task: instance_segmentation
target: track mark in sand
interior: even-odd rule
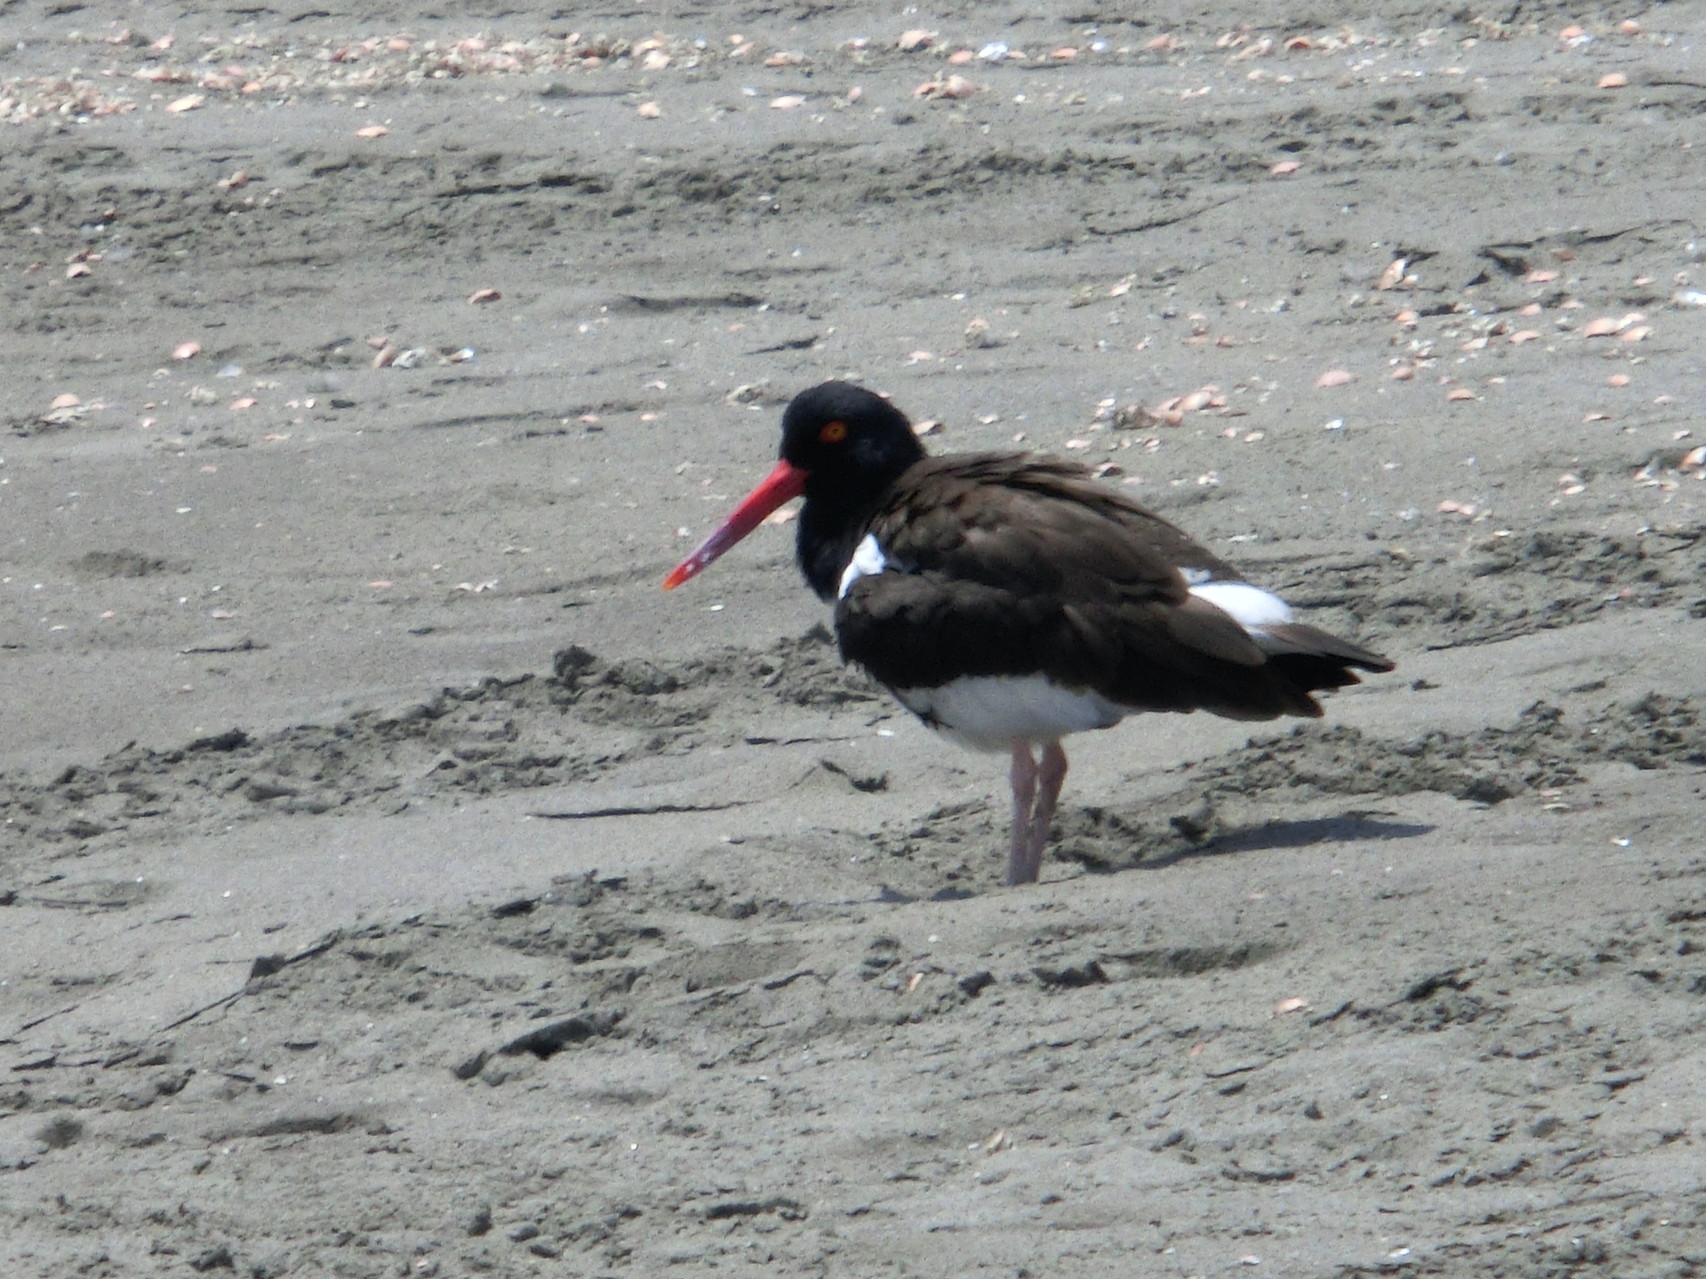
[[[1542,529],[1520,536],[1481,538],[1458,554],[1413,555],[1394,551],[1352,561],[1299,564],[1297,574],[1271,573],[1274,584],[1297,608],[1342,610],[1361,634],[1390,646],[1444,650],[1481,645],[1571,625],[1619,609],[1683,606],[1695,611],[1706,607],[1701,584],[1706,578],[1706,538],[1697,527],[1618,537],[1588,530]]]
[[[1215,946],[1193,946],[1150,949],[1119,953],[1101,954],[1093,958],[1063,965],[1034,965],[1031,972],[1045,988],[1068,989],[1136,980],[1190,978],[1248,967],[1268,960],[1281,952],[1281,947],[1267,942],[1238,942]]]
[[[227,1141],[240,1137],[259,1138],[282,1136],[315,1135],[327,1136],[359,1130],[377,1135],[390,1131],[385,1125],[376,1122],[372,1116],[354,1112],[329,1112],[331,1113],[288,1115],[268,1120],[243,1130],[219,1135],[212,1140]]]
[[[1161,214],[1130,224],[1115,226],[1099,226],[1087,220],[1084,227],[1090,234],[1100,237],[1116,237],[1142,233],[1190,221],[1223,206],[1233,203],[1239,197],[1235,195],[1211,201],[1177,213]]]
[[[665,312],[677,310],[750,309],[764,305],[765,299],[756,295],[737,292],[717,295],[700,295],[652,296],[627,294],[609,304],[609,309],[614,312],[632,311],[649,312]]]
[[[259,988],[257,984],[265,978],[277,974],[292,965],[326,954],[341,940],[343,935],[340,930],[336,930],[292,955],[280,954],[257,956],[242,987],[180,1016],[162,1027],[162,1031],[175,1030],[217,1009],[228,1006],[246,994],[255,993]]]
[[[74,910],[84,913],[100,913],[127,909],[143,903],[153,895],[155,885],[146,880],[130,879],[126,880],[95,880],[74,884],[56,885],[55,892],[20,897],[19,902],[54,909]]]
[[[783,1196],[772,1196],[761,1200],[745,1200],[723,1201],[705,1206],[702,1211],[706,1221],[724,1220],[732,1218],[749,1217],[772,1213],[785,1220],[792,1221],[805,1220],[809,1215],[807,1208],[797,1200]]]
[[[1407,740],[1382,739],[1345,725],[1321,729],[1301,725],[1284,735],[1264,739],[1191,770],[1195,782],[1213,794],[1300,791],[1334,794],[1402,795],[1435,790],[1465,801],[1493,804],[1542,787],[1561,787],[1581,780],[1580,766],[1601,761],[1623,761],[1645,770],[1706,765],[1706,719],[1691,698],[1652,693],[1631,702],[1615,703],[1570,722],[1563,709],[1541,702],[1533,703],[1510,728],[1488,728],[1469,733],[1432,732]]]
[[[80,1005],[72,1004],[38,1016],[17,1026],[13,1032],[0,1041],[8,1043],[16,1042],[18,1036],[53,1019],[75,1011]],[[32,1068],[28,1066],[15,1066],[18,1070]]]
[[[643,816],[724,811],[758,802],[754,800],[733,800],[725,802],[698,804],[666,803],[643,805],[614,806],[580,810],[537,810],[528,812],[530,817],[551,820],[583,820],[616,817]]]
[[[236,727],[165,751],[132,744],[96,763],[71,765],[46,780],[0,776],[0,845],[39,850],[146,836],[151,831],[182,833],[270,815],[397,814],[438,803],[600,780],[627,763],[658,755],[681,754],[704,742],[730,746],[743,740],[742,716],[724,714],[731,706],[788,704],[825,713],[823,740],[835,740],[827,716],[841,708],[876,701],[875,689],[842,667],[826,629],[818,627],[760,650],[728,649],[667,665],[638,659],[606,659],[577,644],[558,652],[551,674],[488,679],[397,706],[359,711],[333,723],[299,725],[262,735]],[[720,810],[748,800],[696,804],[603,805],[576,812],[540,812],[539,817],[586,818]]]
[[[88,577],[100,579],[131,578],[142,578],[172,571],[188,571],[182,568],[176,569],[166,558],[128,548],[109,551],[90,551],[70,562],[69,567],[75,572]]]
[[[457,1078],[466,1080],[481,1076],[494,1057],[518,1057],[526,1054],[541,1061],[548,1060],[564,1049],[618,1033],[617,1029],[626,1014],[619,1010],[586,1013],[555,1021],[509,1040],[493,1050],[482,1050],[451,1068]],[[503,1082],[496,1078],[486,1078],[488,1083]]]

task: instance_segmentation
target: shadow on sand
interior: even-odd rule
[[[1430,824],[1387,820],[1365,812],[1350,811],[1330,817],[1268,822],[1252,828],[1222,832],[1194,841],[1188,829],[1179,832],[1188,842],[1185,846],[1144,859],[1130,868],[1147,870],[1163,868],[1190,858],[1279,849],[1300,848],[1318,844],[1411,839],[1431,834],[1436,828]]]

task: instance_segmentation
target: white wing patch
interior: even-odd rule
[[[887,566],[887,559],[873,534],[867,533],[856,548],[840,579],[837,598],[844,598],[852,586],[860,577],[882,573]]]
[[[1221,609],[1247,630],[1254,632],[1266,627],[1289,623],[1293,616],[1290,606],[1280,597],[1245,583],[1229,582],[1207,582],[1189,587],[1191,594]]]
[[[1189,587],[1191,594],[1219,608],[1240,624],[1263,652],[1272,654],[1301,651],[1272,633],[1269,628],[1288,624],[1293,616],[1290,606],[1278,596],[1245,583],[1227,582],[1207,582]]]

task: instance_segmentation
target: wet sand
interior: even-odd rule
[[[12,322],[0,400],[0,1269],[9,1275],[759,1275],[1691,1275],[1706,1267],[1702,629],[1706,616],[1700,405],[1706,330],[1699,13],[1525,6],[1509,27],[1388,0],[1344,26],[1298,6],[898,10],[845,6],[390,12],[27,3],[0,7],[0,297]],[[1029,447],[1077,455],[1302,608],[1399,662],[1300,727],[1152,716],[1080,738],[1040,886],[1004,889],[1005,766],[942,746],[837,656],[777,525],[670,595],[660,577],[771,464],[781,403],[829,376],[859,378],[943,426],[933,449]]]

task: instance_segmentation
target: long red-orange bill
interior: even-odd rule
[[[782,505],[803,492],[808,472],[783,460],[754,488],[710,535],[664,579],[663,589],[672,589],[693,577],[751,532],[763,519]]]

